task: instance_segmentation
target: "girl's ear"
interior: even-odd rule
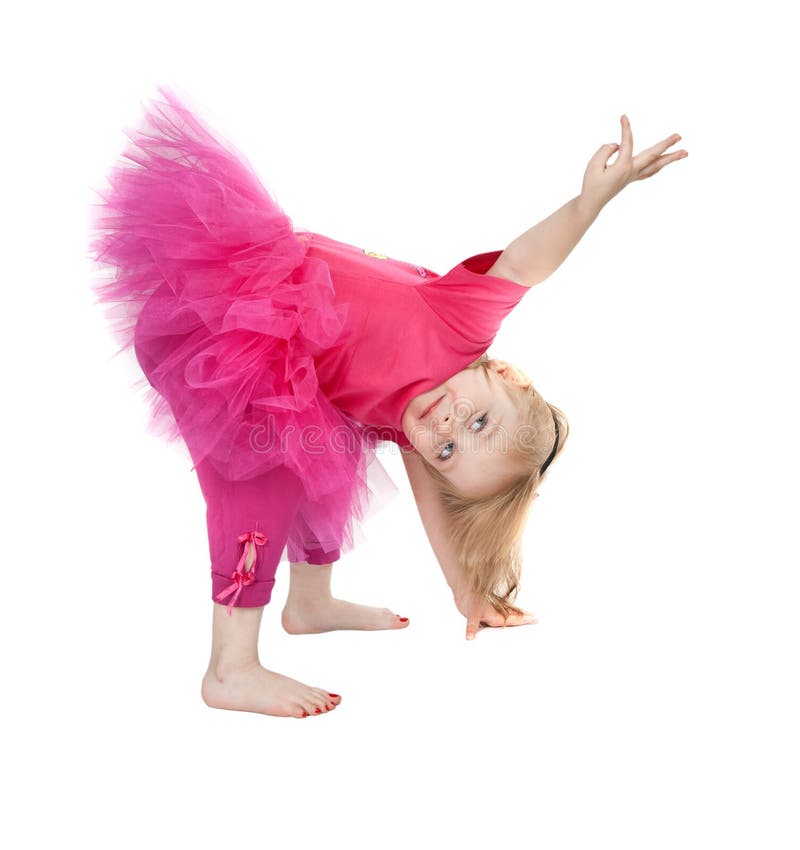
[[[519,386],[524,387],[530,386],[532,382],[528,376],[520,369],[505,361],[498,359],[490,359],[488,365],[499,375],[504,379]]]

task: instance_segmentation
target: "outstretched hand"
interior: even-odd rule
[[[623,189],[629,183],[650,177],[669,163],[688,155],[687,151],[681,150],[665,154],[666,150],[682,138],[678,133],[673,135],[634,156],[632,155],[633,143],[631,128],[627,115],[622,115],[621,120],[621,144],[612,143],[601,146],[589,162],[584,177],[581,195],[600,208]],[[618,149],[618,156],[613,165],[608,165],[608,160]]]
[[[457,608],[467,619],[466,630],[466,639],[471,641],[483,626],[496,627],[516,626],[527,624],[533,624],[538,622],[533,613],[524,611],[520,614],[512,613],[505,617],[484,597],[472,591],[466,590],[454,591],[453,597]]]

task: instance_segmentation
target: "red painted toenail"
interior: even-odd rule
[[[329,691],[329,694],[330,696],[335,698],[340,696],[341,695],[330,693]]]
[[[321,709],[317,707],[315,710],[315,713],[321,713]]]
[[[302,717],[306,717],[308,716],[307,712],[303,711],[303,713]]]
[[[401,617],[400,620],[402,622],[408,622],[408,618],[406,617]]]

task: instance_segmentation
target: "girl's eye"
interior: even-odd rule
[[[484,413],[477,419],[473,422],[471,427],[479,423],[482,423],[480,428],[474,429],[475,433],[481,430],[485,427],[488,417],[488,413]]]
[[[453,451],[454,443],[451,441],[444,445],[442,452],[439,453],[438,458],[441,460],[445,460],[449,459],[452,455]],[[449,449],[449,453],[444,453]]]
[[[454,443],[449,440],[438,455],[438,458],[443,461],[448,460],[454,454]],[[471,424],[470,428],[476,433],[482,430],[486,425],[488,418],[488,413],[484,413]],[[477,428],[472,427],[476,425],[481,425]]]

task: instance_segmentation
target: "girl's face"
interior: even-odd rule
[[[414,398],[404,411],[401,424],[403,431],[419,454],[433,465],[465,495],[480,496],[496,492],[524,471],[511,452],[514,438],[521,423],[520,415],[506,390],[507,383],[528,381],[523,375],[504,361],[490,360],[487,374],[481,367],[464,369],[439,386]]]

